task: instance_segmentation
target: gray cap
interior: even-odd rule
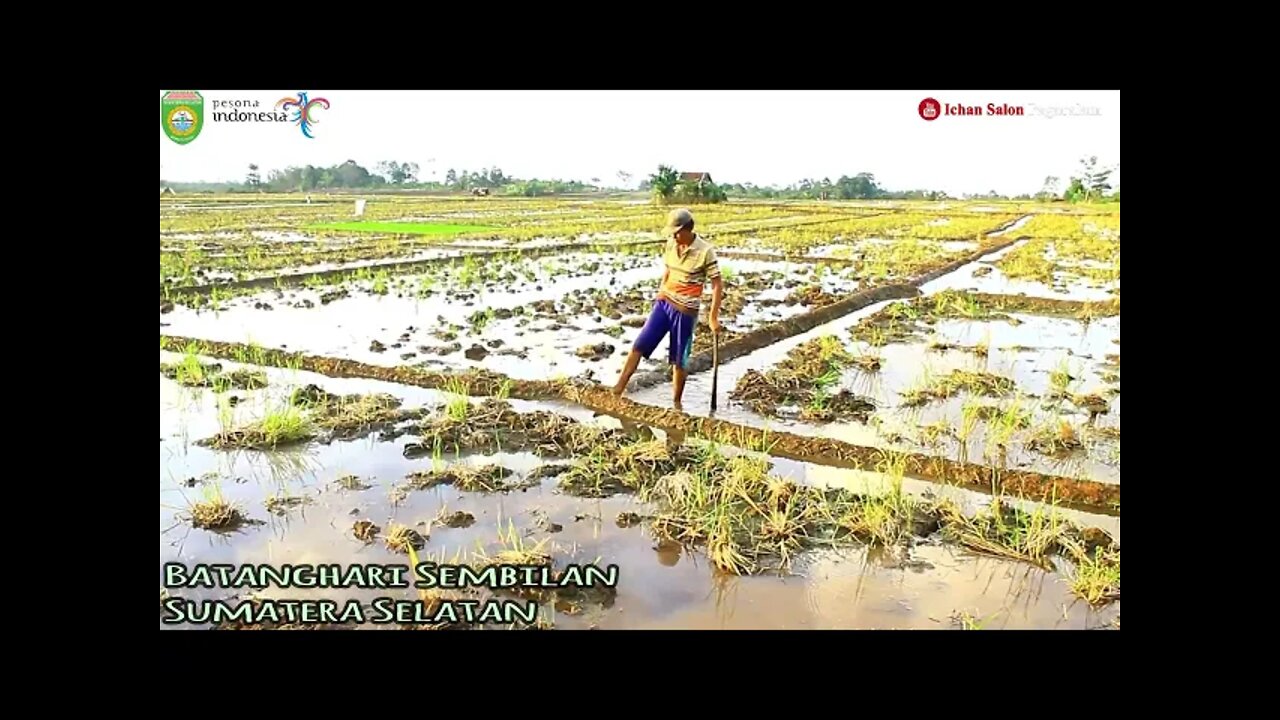
[[[663,235],[670,235],[680,228],[694,221],[692,213],[687,208],[678,208],[673,210],[669,213],[666,226]]]

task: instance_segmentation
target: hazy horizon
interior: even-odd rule
[[[298,125],[287,122],[231,122],[213,119],[213,113],[237,108],[214,107],[216,101],[257,101],[253,112],[272,112],[280,99],[297,95],[299,91],[203,91],[205,125],[194,141],[180,146],[160,132],[161,177],[169,182],[244,182],[250,162],[259,166],[262,178],[290,166],[330,166],[352,159],[373,172],[380,161],[417,162],[419,181],[443,181],[448,169],[476,171],[496,166],[512,177],[590,181],[597,177],[603,186],[622,186],[618,171],[631,172],[630,188],[664,164],[686,171],[708,171],[716,182],[787,186],[806,178],[818,180],[869,171],[886,190],[941,190],[953,195],[998,192],[1004,196],[1038,192],[1049,175],[1065,180],[1079,171],[1080,158],[1097,155],[1100,167],[1119,165],[1120,91],[366,91],[310,89],[310,99],[325,98],[331,106],[314,111],[313,139],[305,137]],[[926,122],[917,110],[926,96],[952,106],[1022,105],[1026,116],[946,116]]]

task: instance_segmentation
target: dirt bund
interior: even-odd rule
[[[167,295],[207,295],[214,290],[267,288],[298,285],[314,279],[324,280],[341,277],[356,272],[407,272],[437,265],[463,264],[468,258],[479,259],[502,256],[518,255],[522,257],[533,257],[589,250],[599,245],[590,243],[572,243],[534,248],[505,248],[489,249],[471,248],[462,255],[407,261],[396,261],[359,266],[283,275],[274,275],[238,281],[174,287],[161,286],[160,293],[162,299]],[[610,250],[659,244],[660,239],[605,244]],[[457,247],[442,245],[414,246],[419,250]]]
[[[567,386],[564,390],[564,398],[609,415],[746,449],[763,449],[770,455],[827,466],[874,471],[879,463],[890,455],[898,454],[906,458],[905,473],[913,477],[988,493],[1003,493],[1106,514],[1119,515],[1120,485],[1017,470],[1008,470],[916,453],[896,453],[878,448],[857,445],[834,439],[803,436],[775,430],[765,430],[718,419],[691,416],[674,410],[640,404],[598,388]]]
[[[721,363],[743,356],[777,342],[803,333],[855,311],[880,301],[912,298],[920,295],[920,286],[1027,238],[1021,236],[998,240],[960,258],[942,265],[906,282],[879,286],[858,291],[834,303],[767,326],[719,347],[719,359]],[[632,380],[636,388],[648,388],[669,380],[670,374],[667,370],[636,373]],[[687,370],[692,374],[710,369],[713,362],[713,351],[705,350],[691,357]]]
[[[451,381],[461,379],[468,389],[468,394],[479,396],[496,395],[508,381],[510,397],[527,400],[544,400],[557,399],[563,396],[557,384],[546,381],[528,381],[509,379],[504,375],[484,370],[472,370],[461,372],[445,372],[431,371],[409,366],[379,366],[341,358],[307,355],[240,343],[207,340],[189,337],[161,335],[163,350],[181,353],[193,347],[198,355],[254,364],[285,368],[292,367],[336,378],[357,378],[383,381],[432,389],[442,389]]]
[[[695,417],[674,410],[641,404],[625,397],[619,397],[600,385],[576,385],[568,381],[516,380],[488,371],[444,373],[409,367],[376,366],[345,359],[300,354],[242,344],[162,335],[162,349],[180,353],[193,346],[197,354],[231,360],[248,358],[254,363],[279,367],[294,367],[332,377],[363,378],[441,390],[449,381],[462,378],[472,395],[494,395],[505,386],[510,397],[523,400],[564,400],[618,418],[748,449],[764,449],[771,455],[827,466],[874,471],[887,454],[884,450],[826,438],[809,437],[773,430],[766,430],[712,418]],[[907,474],[921,479],[963,487],[985,493],[1005,493],[1034,500],[1050,500],[1062,506],[1115,515],[1119,515],[1120,485],[1017,470],[1006,470],[916,453],[904,453]]]
[[[859,291],[837,302],[789,319],[774,323],[718,347],[719,361],[723,363],[763,348],[793,336],[806,332],[849,313],[884,300],[912,298],[921,293],[916,287],[904,284],[891,284]],[[637,373],[632,379],[638,388],[650,387],[669,380],[670,373],[666,370]],[[690,357],[687,369],[690,374],[704,371],[711,368],[714,354],[713,350],[705,350]],[[705,332],[710,331],[700,326],[699,331]]]
[[[982,293],[972,293],[975,300],[981,304],[997,310],[1030,314],[1074,316],[1089,314],[1100,317],[1118,316],[1120,312],[1120,298],[1106,300],[1084,301],[1034,297],[1030,296]]]
[[[1021,241],[1029,239],[1030,236],[1022,235],[1000,240],[985,246],[961,258],[942,265],[911,280],[909,284],[919,287],[957,270],[966,265],[977,261],[985,256],[1003,249]],[[1002,226],[996,233],[1005,232],[1019,221],[1015,220]]]

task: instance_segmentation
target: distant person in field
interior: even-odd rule
[[[720,332],[719,313],[723,296],[723,284],[713,247],[694,232],[694,218],[688,209],[677,209],[670,212],[664,234],[667,238],[663,255],[665,270],[651,313],[635,342],[612,393],[622,396],[642,357],[648,359],[663,338],[669,336],[668,359],[673,369],[673,404],[676,410],[682,409],[681,401],[704,287],[709,280],[714,290],[708,316],[708,323],[713,333]]]

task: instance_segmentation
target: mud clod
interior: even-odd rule
[[[1083,444],[1075,427],[1063,418],[1055,425],[1044,426],[1036,430],[1033,437],[1027,444],[1028,449],[1055,457],[1064,457],[1083,448]]]
[[[478,344],[474,344],[463,353],[465,357],[470,360],[477,361],[481,360],[489,354],[489,350],[483,346]]]
[[[320,301],[323,306],[337,300],[349,297],[349,292],[343,288],[342,288],[324,293],[320,296]]]
[[[563,525],[553,522],[545,512],[536,508],[533,512],[535,519],[535,528],[541,531],[552,534],[563,531]]]
[[[312,499],[306,496],[299,496],[277,495],[266,499],[265,504],[266,510],[274,515],[283,516],[293,509],[311,503]]]
[[[372,485],[364,483],[360,478],[355,475],[346,475],[334,481],[335,484],[344,489],[351,491],[362,491],[370,489]]]
[[[872,373],[880,370],[882,361],[879,356],[868,354],[861,354],[853,357],[852,364],[865,372]]]
[[[407,554],[410,548],[420,550],[425,546],[427,538],[414,529],[403,525],[396,525],[388,534],[384,541],[387,548],[392,551]]]
[[[1075,395],[1071,397],[1073,404],[1087,411],[1092,415],[1106,414],[1109,410],[1109,401],[1097,394],[1089,394],[1085,395]]]
[[[419,353],[426,355],[428,354],[442,356],[448,355],[461,350],[462,348],[461,344],[457,342],[453,342],[452,344],[439,346],[432,346],[420,345],[417,349]]]
[[[557,464],[547,464],[541,465],[535,468],[528,473],[527,478],[531,480],[551,477],[555,477],[568,471],[572,466],[566,463],[561,463]]]
[[[473,514],[462,511],[456,511],[438,519],[439,524],[443,525],[450,528],[467,528],[474,524],[475,518]]]
[[[339,396],[329,393],[318,386],[314,384],[309,384],[304,387],[294,390],[290,397],[290,404],[300,407],[306,407],[323,404],[328,402],[335,401]]]
[[[629,528],[640,524],[644,520],[639,514],[632,512],[622,512],[616,517],[615,524],[620,528]]]
[[[427,489],[440,485],[451,485],[462,491],[487,493],[508,491],[514,488],[504,483],[504,479],[515,473],[511,469],[494,464],[477,467],[457,465],[442,469],[413,473],[406,477],[409,488],[417,490]]]
[[[581,358],[596,361],[602,360],[613,354],[616,347],[608,343],[601,342],[593,345],[583,346],[576,351],[576,355]]]
[[[371,521],[367,520],[361,520],[353,524],[353,533],[356,538],[367,543],[372,543],[381,529]]]
[[[192,524],[195,528],[215,531],[230,531],[250,522],[239,507],[227,501],[219,494],[215,494],[213,497],[195,502],[189,510],[190,517]]]
[[[916,535],[922,537],[927,537],[935,532],[940,528],[941,520],[939,513],[928,508],[920,507],[915,507],[911,518],[912,532]]]
[[[784,301],[786,305],[803,304],[815,309],[825,307],[840,301],[840,296],[827,292],[817,285],[809,285],[794,291]]]
[[[1099,528],[1093,527],[1086,527],[1081,532],[1081,538],[1085,546],[1085,550],[1088,555],[1093,556],[1098,548],[1105,550],[1116,550],[1118,547],[1111,536],[1105,531]]]
[[[373,340],[369,347],[369,351],[377,353],[383,353],[387,348],[384,344],[377,340]]]

